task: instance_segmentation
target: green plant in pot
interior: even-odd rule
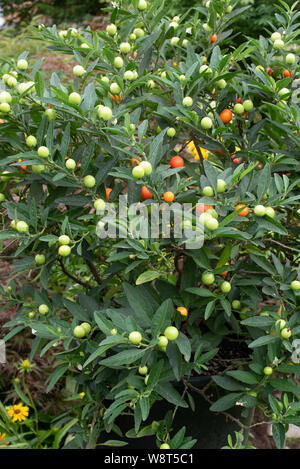
[[[167,6],[160,1],[131,1],[111,9],[111,22],[105,31],[79,30],[62,34],[54,27],[34,31],[36,39],[48,40],[51,48],[74,57],[74,83],[64,84],[62,75],[54,70],[49,82],[43,78],[38,63],[33,65],[24,52],[18,59],[29,63],[27,70],[18,70],[16,87],[9,87],[16,65],[10,61],[2,65],[2,80],[7,84],[1,129],[2,211],[11,227],[1,232],[1,238],[16,241],[14,275],[28,274],[28,283],[18,289],[12,279],[6,298],[7,306],[19,304],[18,314],[5,325],[11,329],[5,340],[28,326],[34,331],[32,358],[60,342],[64,350],[57,353],[57,361],[47,389],[66,377],[73,380],[76,393],[85,392],[80,426],[69,430],[75,434],[64,447],[86,444],[87,448],[113,446],[171,449],[220,448],[226,445],[228,433],[242,430],[246,440],[256,406],[272,424],[276,446],[283,447],[288,423],[300,424],[297,377],[299,370],[297,344],[300,337],[299,282],[299,109],[292,93],[299,62],[286,57],[295,37],[293,11],[284,6],[284,39],[264,38],[248,41],[233,51],[230,45],[231,25],[239,12],[226,13],[229,2],[211,1],[209,8],[184,18],[168,18]],[[281,79],[287,64],[292,76]],[[265,71],[268,66],[274,70],[273,77]]]

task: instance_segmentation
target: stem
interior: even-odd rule
[[[82,281],[69,272],[68,272],[63,263],[61,259],[59,258],[58,260],[62,269],[62,270],[65,274],[66,275],[77,283],[83,286],[88,289],[90,289],[92,288],[90,284]]]
[[[85,260],[85,261],[94,277],[97,283],[100,285],[102,284],[102,280],[99,275],[95,266],[90,260],[86,259]]]

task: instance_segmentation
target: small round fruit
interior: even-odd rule
[[[79,105],[81,102],[81,98],[80,94],[76,92],[72,92],[69,96],[69,98],[68,99],[71,104]]]
[[[172,138],[176,135],[176,131],[173,127],[169,127],[171,128],[168,128],[167,133],[168,136]]]
[[[138,5],[138,9],[141,11],[145,10],[145,8],[146,10],[148,5],[146,0],[139,0]]]
[[[37,151],[38,155],[39,156],[45,158],[47,158],[48,157],[50,153],[48,148],[45,146],[40,146]]]
[[[146,186],[142,186],[141,195],[142,200],[148,200],[152,198],[153,197],[152,193],[148,190]]]
[[[35,147],[37,145],[37,141],[36,137],[35,137],[31,135],[29,135],[26,139],[26,143],[28,147]]]
[[[73,330],[73,335],[77,338],[84,338],[86,334],[85,328],[80,325],[78,326],[76,326]]]
[[[179,334],[179,332],[177,328],[173,326],[170,326],[166,328],[164,332],[164,336],[169,340],[172,341],[176,340]]]
[[[296,280],[295,280],[293,281],[292,281],[290,285],[292,290],[297,291],[299,291],[300,289],[300,281]]]
[[[132,331],[129,335],[129,340],[132,344],[136,345],[140,344],[142,340],[142,336],[140,332],[136,331]]]
[[[169,202],[170,203],[174,200],[175,196],[173,192],[169,191],[168,191],[164,193],[163,197],[165,201],[165,202]]]
[[[38,174],[39,174],[45,170],[45,165],[32,165],[32,169],[33,173]]]
[[[113,94],[117,94],[121,92],[121,89],[118,84],[114,82],[114,84],[113,82],[110,86],[110,92]]]
[[[182,316],[186,317],[188,316],[188,312],[187,308],[180,306],[182,307],[178,307],[177,310]]]
[[[293,65],[295,63],[296,59],[295,55],[293,53],[289,53],[288,55],[287,53],[286,59],[286,63],[290,65]]]
[[[220,193],[221,193],[225,192],[227,183],[222,179],[218,179],[217,182],[217,192]]]
[[[28,315],[29,318],[31,319],[35,317],[35,312],[29,312]]]
[[[255,215],[261,217],[263,217],[266,213],[266,208],[262,205],[257,205],[256,207],[255,205],[254,211]]]
[[[155,87],[155,83],[154,81],[150,79],[151,80],[148,80],[146,85],[148,88],[153,89]]]
[[[74,159],[70,158],[66,160],[65,165],[68,170],[74,170],[76,167],[76,161]]]
[[[229,293],[231,289],[231,285],[230,282],[224,281],[221,285],[221,291],[224,293]]]
[[[0,112],[4,113],[8,113],[10,110],[11,109],[9,104],[5,102],[1,103],[0,104]]]
[[[28,230],[29,228],[27,223],[23,221],[18,221],[16,224],[16,230],[20,233],[24,233],[28,232]]]
[[[211,272],[204,272],[201,277],[201,280],[204,285],[208,286],[213,284],[215,280],[214,274]]]
[[[177,45],[179,43],[180,39],[180,38],[175,36],[171,38],[170,43],[173,45]]]
[[[9,87],[15,87],[17,85],[17,81],[15,77],[11,76],[7,79],[7,81],[6,82]]]
[[[193,99],[191,97],[187,96],[188,97],[183,98],[182,105],[183,103],[183,106],[187,107],[191,107],[193,104]]]
[[[238,300],[234,300],[232,303],[232,308],[235,310],[239,310],[241,307],[241,302]]]
[[[83,184],[88,188],[93,188],[95,186],[96,182],[95,178],[91,175],[86,175],[88,176],[85,176],[83,180]]]
[[[116,28],[115,24],[110,24],[106,27],[106,31],[109,35],[113,36],[115,35],[117,31],[117,26]]]
[[[104,120],[107,121],[111,119],[112,117],[112,110],[107,106],[103,106],[103,108],[101,110],[101,116],[99,112],[98,111],[98,115]]]
[[[111,329],[110,332],[111,335],[117,335],[117,329],[113,328],[115,329]]]
[[[79,325],[83,328],[84,328],[85,332],[85,335],[88,335],[90,332],[92,328],[90,324],[88,322],[84,322]]]
[[[148,367],[146,366],[140,366],[138,369],[139,374],[142,375],[147,375],[148,371]]]
[[[179,156],[175,156],[171,158],[170,162],[170,166],[172,169],[182,167],[184,167],[184,159]]]
[[[143,167],[142,168],[140,164],[139,166],[135,166],[132,170],[132,176],[135,178],[139,179],[144,177],[145,175],[145,173]]]
[[[86,70],[80,65],[75,65],[73,68],[73,72],[74,76],[80,77],[84,75],[86,72]]]
[[[223,123],[229,123],[232,119],[232,113],[229,109],[225,109],[220,113],[220,117]]]
[[[70,254],[71,250],[71,248],[67,245],[61,245],[58,250],[59,255],[63,256],[61,257],[66,257]]]
[[[115,57],[114,61],[114,65],[117,69],[121,69],[123,67],[124,63],[123,59],[120,57]]]
[[[264,374],[268,376],[270,376],[273,372],[273,371],[272,367],[268,366],[266,366],[263,371],[264,371]]]
[[[281,334],[282,338],[287,339],[289,339],[291,337],[292,333],[290,328],[283,328],[281,332]]]
[[[212,187],[210,186],[205,186],[202,191],[202,194],[207,197],[212,197],[214,195],[214,191]]]
[[[45,263],[45,256],[42,254],[38,254],[35,256],[35,260],[36,264],[41,265]]]
[[[58,241],[60,245],[66,245],[70,244],[70,240],[69,236],[65,235],[61,235],[60,237],[59,235]]]
[[[2,193],[0,193],[0,203],[2,203],[5,199],[5,195]]]
[[[274,43],[276,41],[274,40],[278,40],[282,39],[282,36],[279,32],[275,32],[271,35],[271,39]]]
[[[240,115],[244,113],[245,111],[244,106],[241,104],[237,103],[236,105],[235,103],[234,110],[235,113]]]
[[[211,129],[213,124],[211,118],[209,117],[205,117],[201,119],[201,127],[206,130],[207,130]]]
[[[249,214],[249,209],[246,205],[242,204],[238,204],[235,209],[237,211],[241,209],[242,209],[238,214],[238,216],[245,217]]]
[[[54,109],[49,108],[49,110],[48,108],[45,112],[45,115],[47,115],[48,121],[52,121],[51,120],[56,118],[56,113]]]
[[[152,172],[152,166],[150,162],[146,161],[142,161],[139,166],[139,167],[143,169],[144,171],[145,176],[150,176],[150,175]]]
[[[252,111],[254,106],[252,101],[250,100],[245,100],[243,103],[244,110],[248,112]]]
[[[23,59],[19,59],[21,60],[18,60],[17,64],[17,68],[20,70],[26,70],[28,68],[28,64],[27,60]]]
[[[280,39],[276,39],[273,44],[274,48],[277,49],[283,49],[285,45],[283,41]]]
[[[170,449],[170,448],[169,444],[165,443],[164,443],[160,445],[160,449]]]
[[[0,91],[0,101],[1,103],[5,102],[6,103],[11,103],[12,99],[12,97],[10,93],[6,91],[2,91],[1,93]]]
[[[42,315],[46,315],[49,311],[49,307],[45,304],[41,304],[38,309],[39,313]]]
[[[126,42],[122,42],[120,45],[120,49],[119,47],[120,52],[125,54],[129,53],[130,49],[131,49],[131,45],[130,44]]]
[[[278,319],[275,323],[275,325],[278,325],[279,323],[280,329],[281,330],[285,327],[286,323],[286,321],[282,319]]]
[[[166,347],[168,344],[168,340],[166,336],[164,335],[162,335],[158,337],[158,346],[161,347]]]
[[[228,83],[224,80],[226,79],[222,79],[218,81],[217,80],[217,84],[218,88],[223,89],[225,89],[227,84]]]
[[[266,207],[265,209],[266,213],[265,214],[271,218],[274,218],[275,216],[275,212],[273,208],[271,207]]]
[[[95,200],[94,204],[94,208],[98,211],[103,211],[105,208],[106,204],[104,200],[102,199],[99,199]]]
[[[141,28],[135,28],[133,32],[134,35],[135,33],[136,38],[139,38],[144,37],[145,33],[143,29]]]
[[[214,218],[211,216],[210,218],[205,221],[205,224],[206,228],[210,231],[215,231],[219,226],[218,220]]]
[[[129,70],[127,70],[124,74],[124,80],[131,81],[135,80],[134,79],[134,75],[133,71]]]

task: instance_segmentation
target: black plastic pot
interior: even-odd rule
[[[175,416],[172,435],[185,425],[187,436],[191,436],[198,441],[194,447],[195,449],[219,449],[227,444],[227,438],[228,434],[234,435],[234,431],[240,431],[239,425],[223,415],[209,410],[210,405],[201,395],[194,391],[189,391],[193,397],[195,404],[195,409],[194,413],[190,408],[178,408]],[[143,425],[149,425],[154,420],[161,420],[168,410],[174,410],[175,407],[163,400],[155,403],[151,409],[149,418]],[[125,448],[132,449],[157,449],[154,436],[140,438],[126,439],[129,445]],[[242,423],[247,426],[251,424],[253,414],[252,410],[239,406],[234,407],[226,412],[239,419]],[[116,422],[124,433],[133,427],[133,418],[126,417],[122,417]],[[206,377],[196,377],[189,380],[194,387],[202,389],[212,378]],[[220,390],[214,386],[209,388],[209,395],[212,401],[214,401],[221,397]],[[248,432],[244,436],[246,442],[248,436]]]

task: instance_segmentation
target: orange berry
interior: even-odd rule
[[[143,200],[147,200],[152,198],[152,193],[148,190],[146,186],[142,186],[141,197]]]
[[[179,311],[181,315],[187,317],[188,315],[188,310],[184,307],[178,307],[177,309],[178,313]]]
[[[213,209],[213,206],[209,205],[201,204],[199,205],[197,205],[196,210],[197,213],[204,213],[209,209]]]
[[[220,113],[220,117],[223,123],[229,123],[232,119],[232,113],[229,109],[225,109]]]
[[[238,216],[245,217],[249,214],[249,209],[246,205],[242,204],[238,204],[235,209],[236,210],[238,210],[242,208],[243,207],[245,208],[242,210],[241,211],[238,215]]]
[[[166,202],[172,202],[174,200],[175,196],[173,192],[169,191],[168,191],[164,193],[163,197]]]
[[[174,168],[183,167],[184,165],[184,160],[179,156],[174,156],[170,161],[170,167],[174,169]]]
[[[108,203],[109,201],[110,192],[113,190],[110,188],[105,188],[106,196]]]

